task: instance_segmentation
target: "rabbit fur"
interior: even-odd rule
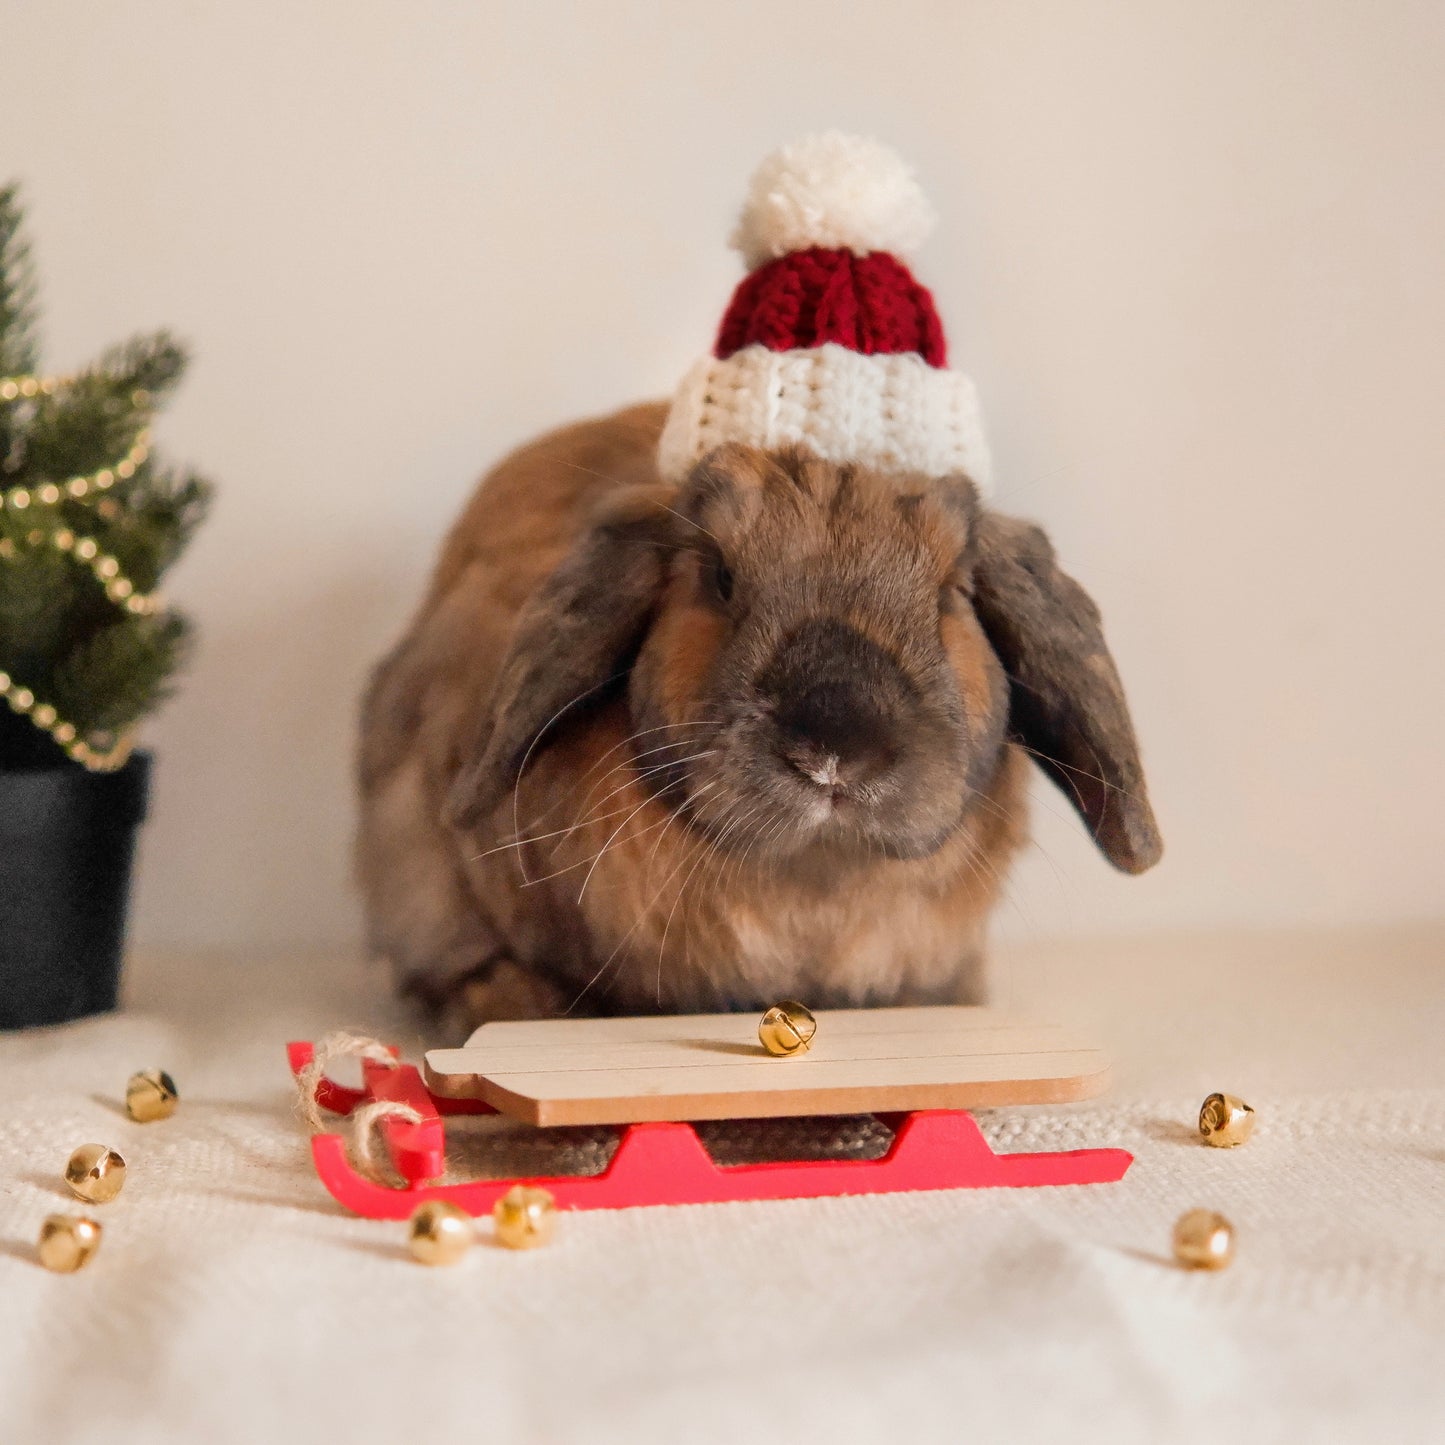
[[[1162,851],[1122,690],[1091,599],[1060,568],[1039,528],[984,509],[968,478],[895,475],[730,444],[705,457],[680,487],[660,482],[653,459],[666,407],[647,404],[560,430],[516,451],[485,478],[446,541],[425,599],[404,637],[375,670],[361,711],[359,866],[372,947],[392,963],[400,985],[465,1028],[485,1020],[562,1014],[759,1010],[789,996],[822,1007],[977,1001],[987,921],[1025,830],[1029,757],[1061,786],[1110,862],[1130,873],[1149,868]]]

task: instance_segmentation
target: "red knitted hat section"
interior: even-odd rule
[[[747,275],[735,292],[718,334],[715,355],[722,360],[747,346],[759,344],[776,351],[817,347],[830,342],[864,354],[918,353],[932,367],[946,366],[946,349],[942,328],[931,295],[894,256],[880,251],[861,256],[845,250],[813,248],[782,256]]]

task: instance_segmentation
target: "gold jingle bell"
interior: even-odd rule
[[[126,1085],[126,1108],[131,1118],[139,1122],[150,1122],[168,1118],[175,1112],[178,1102],[178,1094],[174,1081],[168,1073],[156,1068],[133,1074]]]
[[[1210,1146],[1223,1148],[1237,1146],[1246,1142],[1253,1132],[1255,1117],[1253,1108],[1237,1097],[1221,1093],[1214,1093],[1208,1096],[1201,1107],[1198,1124],[1199,1132],[1204,1142]]]
[[[554,1230],[556,1209],[554,1197],[548,1190],[517,1184],[497,1201],[493,1211],[496,1236],[500,1243],[510,1249],[527,1249],[546,1244],[551,1238]]]
[[[97,1250],[101,1241],[102,1227],[98,1222],[87,1217],[56,1214],[47,1217],[42,1225],[37,1245],[40,1261],[46,1269],[60,1273],[73,1273],[86,1265]]]
[[[817,1029],[815,1017],[807,1007],[797,1001],[785,1000],[766,1011],[759,1025],[758,1035],[763,1047],[773,1056],[788,1056],[806,1052],[810,1047]]]
[[[65,1177],[70,1190],[80,1199],[93,1204],[109,1202],[119,1194],[125,1183],[127,1168],[124,1158],[112,1148],[98,1144],[85,1144],[74,1150],[66,1166]]]
[[[471,1216],[457,1205],[441,1200],[432,1200],[420,1204],[410,1217],[408,1229],[408,1246],[413,1257],[424,1265],[439,1266],[455,1264],[464,1257],[474,1240],[474,1228]]]
[[[1228,1266],[1234,1257],[1234,1226],[1222,1214],[1203,1208],[1189,1211],[1176,1222],[1173,1233],[1173,1250],[1176,1260],[1189,1268],[1219,1270]]]

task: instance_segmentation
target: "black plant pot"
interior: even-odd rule
[[[117,1002],[135,834],[145,814],[152,757],[139,751],[114,773],[91,773],[75,765],[11,770],[0,766],[0,1030],[51,1024],[112,1010]]]

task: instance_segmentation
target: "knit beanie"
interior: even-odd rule
[[[728,306],[712,352],[690,367],[674,400],[659,444],[659,466],[666,480],[680,480],[697,460],[720,443],[737,440],[768,449],[798,443],[826,460],[935,475],[965,472],[985,494],[989,486],[989,459],[975,388],[968,376],[948,368],[943,331],[930,292],[916,281],[904,260],[927,237],[935,218],[911,171],[895,153],[875,141],[832,132],[806,138],[773,154],[755,172],[732,242],[749,269]]]

